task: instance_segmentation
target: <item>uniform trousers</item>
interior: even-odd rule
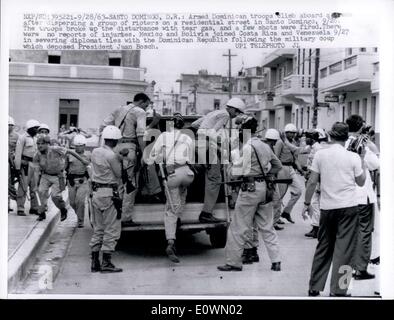
[[[280,261],[279,254],[279,247],[277,235],[273,226],[273,211],[271,203],[265,204],[261,204],[265,201],[266,195],[266,182],[255,182],[256,189],[254,192],[244,191],[241,190],[237,199],[234,213],[228,231],[225,251],[227,264],[236,267],[242,267],[242,256],[243,250],[247,241],[248,232],[252,230],[254,218],[261,235],[272,263]]]

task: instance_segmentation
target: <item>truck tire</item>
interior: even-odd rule
[[[215,228],[217,229],[213,229],[208,232],[210,239],[211,244],[213,248],[224,248],[226,244],[227,236],[227,228]]]

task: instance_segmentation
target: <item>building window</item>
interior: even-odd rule
[[[308,105],[307,112],[307,129],[309,129],[310,125],[310,108]]]
[[[320,72],[320,78],[325,78],[327,75],[327,70],[328,72],[327,68],[323,68],[325,69],[321,69]]]
[[[250,82],[248,82],[248,93],[251,93],[252,85],[252,83]]]
[[[355,109],[354,114],[355,114],[359,115],[360,113],[360,100],[356,100],[355,103]]]
[[[264,88],[264,82],[258,82],[257,85],[257,89],[259,90],[263,90]]]
[[[363,48],[363,47],[358,50],[361,52],[366,52],[366,48]]]
[[[352,55],[352,48],[346,48],[346,55],[348,56]]]
[[[61,60],[61,56],[59,55],[48,55],[48,63],[55,64],[60,64]]]
[[[350,100],[347,104],[347,117],[350,117],[352,114],[352,103]]]
[[[353,56],[344,60],[345,65],[345,69],[348,69],[349,68],[357,65],[357,56]]]
[[[376,125],[375,127],[376,115],[376,110],[377,98],[376,96],[372,96],[371,103],[371,124],[375,129]]]
[[[379,62],[377,62],[373,64],[373,70],[374,74],[378,72],[379,72]]]
[[[329,66],[329,73],[332,74],[342,71],[342,61],[341,61],[339,62],[338,62]]]
[[[262,67],[257,67],[256,70],[256,74],[257,76],[261,76],[262,74]]]
[[[301,108],[300,117],[300,128],[303,128],[303,122],[304,114],[304,110],[305,109]]]
[[[342,106],[342,122],[345,122],[345,106]]]
[[[120,58],[114,57],[116,58],[109,58],[109,66],[121,66],[121,58]]]
[[[296,117],[295,122],[297,127],[299,127],[299,109],[297,109],[296,112]]]
[[[378,47],[374,47],[373,50],[373,52],[378,52]]]
[[[367,105],[368,99],[366,98],[363,99],[362,108],[362,116],[365,122],[368,119],[366,119],[367,117]]]
[[[220,109],[220,99],[214,99],[214,110],[216,110]]]

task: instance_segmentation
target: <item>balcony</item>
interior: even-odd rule
[[[9,76],[15,78],[35,78],[33,79],[52,80],[61,79],[61,81],[86,81],[105,82],[112,81],[129,83],[130,82],[144,82],[144,76],[145,72],[143,68],[133,68],[114,66],[84,65],[49,64],[35,63],[31,63],[9,62]]]
[[[373,63],[376,59],[376,57],[372,55],[358,54],[339,61],[320,70],[320,78],[319,87],[322,93],[328,92],[339,93],[346,91],[358,91],[369,90],[373,75]]]
[[[284,78],[282,91],[282,95],[289,97],[290,96],[294,96],[311,95],[312,93],[312,78],[311,76],[303,75],[291,75]]]
[[[273,107],[286,105],[290,105],[294,102],[293,101],[283,95],[283,91],[284,89],[282,84],[275,86],[274,93],[275,91],[275,95],[273,99]]]
[[[272,68],[292,57],[296,54],[296,49],[278,49],[271,53],[266,56],[263,62],[262,68],[263,67],[265,67]]]

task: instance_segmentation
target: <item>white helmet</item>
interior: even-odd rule
[[[290,123],[286,125],[284,129],[285,132],[292,132],[297,133],[298,131],[295,125],[291,123]]]
[[[26,124],[26,128],[29,129],[35,127],[40,127],[40,123],[37,120],[31,119],[27,121]]]
[[[50,131],[50,129],[48,125],[44,123],[41,123],[38,129],[39,130],[44,129],[48,130],[49,133]]]
[[[279,132],[275,129],[271,128],[269,130],[268,128],[265,134],[265,139],[275,140],[279,140],[280,138]]]
[[[102,137],[103,139],[107,139],[118,140],[122,138],[121,132],[118,127],[111,125],[105,127],[102,133]]]
[[[319,134],[319,140],[322,139],[323,139],[327,138],[327,134],[324,129],[320,128],[316,128],[315,131],[316,132]]]
[[[79,134],[78,134],[74,137],[73,142],[74,146],[79,146],[86,145],[86,139],[83,135]]]
[[[245,104],[241,99],[237,98],[231,98],[226,104],[226,106],[232,107],[240,111],[240,112],[244,113],[245,109],[246,109],[246,105]]]
[[[15,126],[15,122],[13,118],[10,116],[9,117],[8,125],[12,125]]]

